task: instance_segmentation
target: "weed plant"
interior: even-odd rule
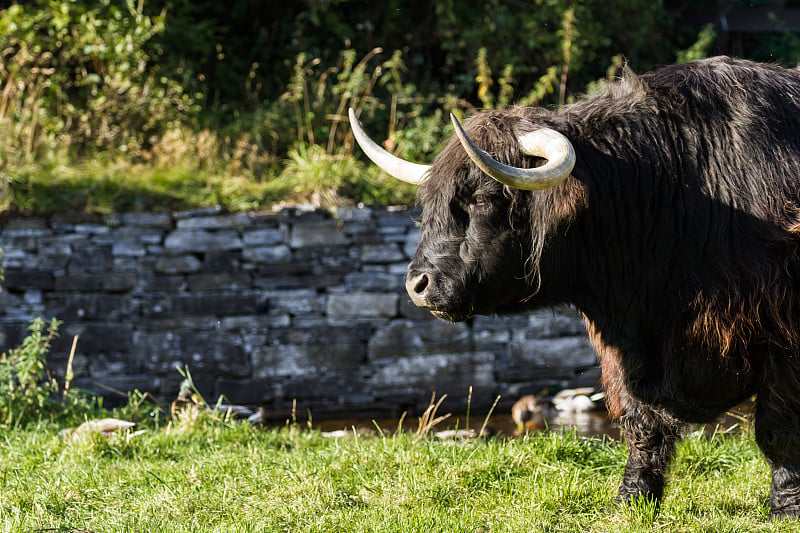
[[[70,389],[71,375],[67,375],[61,386],[49,371],[46,365],[46,356],[50,348],[51,342],[58,334],[59,321],[53,317],[47,324],[42,318],[35,318],[29,326],[29,333],[20,345],[0,355],[0,427],[15,428],[46,422],[66,422],[79,420],[88,414],[99,410],[99,406],[94,398],[75,388]]]

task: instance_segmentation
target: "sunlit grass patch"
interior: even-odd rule
[[[136,435],[92,436],[64,443],[53,429],[35,428],[1,434],[3,500],[0,504],[0,531],[87,529],[93,531],[510,531],[796,531],[796,523],[767,520],[768,470],[749,435],[716,439],[692,434],[679,449],[677,460],[670,472],[667,492],[660,509],[646,501],[610,509],[624,465],[625,444],[607,439],[584,438],[573,432],[532,434],[522,439],[480,439],[469,441],[440,441],[432,438],[418,439],[411,431],[370,437],[325,438],[320,432],[296,426],[262,430],[251,426],[207,419],[186,431],[175,432],[166,424]],[[708,465],[693,470],[692,465],[710,448],[721,468]]]

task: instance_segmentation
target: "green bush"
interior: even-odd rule
[[[83,153],[102,151],[137,153],[148,148],[165,131],[184,121],[198,110],[194,97],[184,93],[180,84],[164,73],[154,59],[158,52],[149,46],[152,38],[164,29],[164,16],[145,16],[133,0],[127,0],[123,3],[87,0],[38,0],[32,3],[15,4],[0,12],[0,144],[3,154],[13,156],[0,158],[0,170],[8,171],[10,165],[30,162],[53,156],[52,151],[61,150]]]
[[[61,389],[58,383],[46,369],[46,356],[50,349],[51,342],[58,334],[59,321],[54,318],[47,324],[42,318],[35,318],[29,326],[29,334],[20,345],[0,355],[0,427],[17,427],[46,420],[75,420],[93,411],[96,402],[79,391],[68,387],[71,376],[66,377],[65,388]]]

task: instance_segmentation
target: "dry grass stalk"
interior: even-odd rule
[[[73,369],[73,362],[79,336],[75,334],[69,356],[66,370],[64,386],[63,395],[66,399],[70,386],[71,382],[74,376]]]
[[[450,417],[452,413],[450,413],[437,417],[436,412],[447,395],[443,395],[438,401],[435,401],[435,393],[433,391],[429,405],[419,418],[418,427],[414,441],[416,442],[426,437],[435,426],[444,420]]]
[[[484,435],[487,426],[490,418],[496,406],[501,398],[499,394],[495,400],[492,406],[487,414],[485,418],[482,426],[478,434],[479,437]]]

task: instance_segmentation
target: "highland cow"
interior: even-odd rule
[[[456,133],[430,166],[406,162],[389,154],[366,136],[352,109],[349,116],[358,142],[371,159],[393,177],[418,184],[421,238],[407,274],[406,288],[413,302],[445,320],[460,321],[478,314],[511,314],[548,306],[574,305],[585,317],[587,329],[598,356],[610,414],[618,418],[630,450],[617,501],[643,497],[661,500],[666,468],[685,423],[706,422],[755,394],[755,434],[772,470],[771,514],[779,516],[800,514],[800,206],[800,72],[719,56],[638,76],[628,71],[604,91],[555,110],[524,108],[476,113],[464,127],[452,116]]]

